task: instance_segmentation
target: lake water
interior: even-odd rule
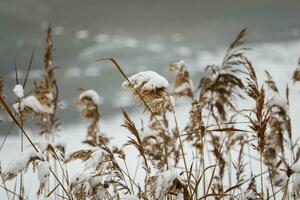
[[[13,66],[13,57],[15,57],[21,80],[28,66],[31,51],[36,41],[37,43],[29,85],[35,80],[41,77],[42,59],[44,47],[45,30],[48,24],[52,25],[53,30],[55,65],[59,66],[57,73],[64,109],[59,115],[68,123],[79,121],[79,116],[73,104],[73,99],[78,95],[77,88],[95,89],[103,98],[102,112],[104,117],[109,117],[120,112],[120,107],[130,108],[133,100],[119,88],[123,80],[110,62],[95,62],[96,58],[113,57],[120,62],[127,74],[132,74],[142,70],[154,70],[171,79],[172,77],[167,68],[168,63],[176,59],[182,59],[186,61],[193,74],[193,79],[197,82],[201,76],[202,69],[208,64],[216,64],[220,63],[226,47],[239,31],[244,27],[248,28],[247,42],[252,48],[251,55],[257,60],[259,67],[270,67],[276,72],[288,65],[290,70],[283,70],[284,74],[289,74],[300,53],[299,41],[300,31],[299,18],[300,1],[294,0],[239,1],[235,0],[224,1],[208,0],[196,1],[192,0],[186,1],[177,0],[159,1],[136,0],[120,1],[73,0],[61,1],[31,0],[24,1],[10,0],[0,0],[0,72],[5,81],[5,91],[9,100],[13,103],[13,96],[11,90],[15,84]]]

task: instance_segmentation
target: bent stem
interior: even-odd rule
[[[147,103],[144,98],[140,93],[133,85],[118,63],[114,58],[101,58],[103,59],[99,59],[96,61],[101,61],[108,60],[112,62],[115,66],[117,69],[121,74],[128,82],[131,88],[133,88],[136,93],[137,93],[139,97],[143,102],[145,106],[150,112],[153,116],[156,121],[160,127],[161,128],[164,142],[164,150],[165,152],[164,159],[166,163],[167,169],[169,169],[168,158],[168,148],[167,146],[168,142],[168,138],[165,132],[165,130],[162,125],[153,112]]]

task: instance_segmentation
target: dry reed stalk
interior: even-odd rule
[[[44,58],[44,76],[42,80],[35,82],[33,99],[41,105],[40,110],[23,103],[27,97],[17,98],[16,113],[12,111],[3,94],[3,82],[0,78],[0,109],[7,112],[36,152],[29,155],[24,167],[16,172],[7,170],[1,171],[1,178],[5,181],[14,178],[31,165],[35,171],[50,161],[54,161],[44,177],[53,176],[53,184],[46,186],[45,182],[41,182],[37,194],[48,198],[81,200],[85,199],[102,200],[106,199],[121,200],[188,200],[211,199],[270,199],[279,197],[283,199],[296,199],[300,197],[300,184],[296,185],[300,175],[300,146],[293,140],[291,120],[289,114],[289,88],[287,87],[285,95],[281,95],[270,73],[266,71],[266,79],[260,87],[253,65],[244,53],[249,49],[242,47],[247,30],[243,29],[229,46],[220,65],[207,66],[206,73],[201,79],[198,89],[193,91],[193,82],[185,63],[180,60],[171,63],[168,68],[176,74],[172,94],[178,98],[187,97],[191,107],[189,114],[190,120],[183,130],[179,129],[173,98],[169,95],[167,79],[153,72],[143,72],[128,78],[115,59],[111,58],[103,59],[111,61],[126,80],[123,84],[139,102],[144,103],[144,109],[150,116],[148,126],[139,128],[123,109],[123,125],[131,134],[122,148],[111,147],[110,139],[100,131],[100,98],[94,90],[84,90],[75,101],[83,118],[89,122],[85,142],[89,147],[75,151],[65,155],[65,145],[54,142],[54,136],[60,124],[56,115],[59,99],[58,85],[54,75],[51,29],[47,30],[46,51]],[[141,183],[131,176],[124,148],[131,144],[137,151],[142,160],[143,175]],[[41,122],[39,126],[42,134],[46,136],[46,141],[33,141],[24,130],[24,122],[29,117],[34,117]],[[81,160],[84,164],[84,170],[69,180],[69,174],[64,165],[75,160]],[[254,100],[256,106],[249,108],[238,108],[239,101],[248,98]],[[10,192],[21,199],[25,198],[20,188],[20,194],[7,188],[4,181],[3,187],[8,197]],[[260,166],[260,173],[251,174],[256,170],[247,171],[248,167],[252,168],[252,164]],[[172,128],[167,112],[172,112],[175,124]],[[34,54],[32,53],[26,77],[28,77]],[[298,67],[293,76],[294,83],[298,81]],[[249,157],[251,163],[245,163],[245,156]],[[255,150],[246,153],[246,147]],[[20,82],[16,72],[16,83]],[[270,181],[263,180],[267,175]],[[260,187],[255,186],[260,182]],[[58,178],[61,173],[62,179]]]

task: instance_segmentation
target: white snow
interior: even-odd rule
[[[19,84],[15,85],[15,87],[13,89],[14,94],[19,98],[23,98],[24,97],[24,93],[23,86]]]
[[[277,106],[285,110],[285,111],[289,111],[288,110],[287,100],[286,99],[281,97],[278,95],[275,96],[275,97],[270,100],[269,105],[272,106]]]
[[[273,179],[274,177],[274,184],[277,186],[283,186],[281,187],[285,186],[286,182],[287,184],[288,178],[285,172],[280,170],[277,170],[277,172],[274,176]]]
[[[101,100],[99,95],[98,94],[95,90],[87,90],[83,92],[79,95],[79,100],[82,100],[84,98],[90,98],[96,105],[100,105],[101,104]]]
[[[163,172],[159,175],[156,183],[155,196],[157,198],[158,198],[165,193],[163,192],[168,189],[168,188],[172,186],[174,180],[177,179],[180,181],[182,180],[178,172],[174,169],[170,170],[168,170]]]
[[[181,192],[179,195],[178,193],[176,200],[184,200],[184,196]]]
[[[48,182],[50,174],[50,163],[47,161],[43,161],[39,163],[37,171],[38,171],[38,177],[40,184],[46,184]]]
[[[191,88],[191,84],[187,83],[189,82],[184,82],[179,86],[174,89],[175,94],[176,93],[179,93],[183,92],[188,89]]]
[[[22,111],[25,107],[27,107],[31,108],[34,112],[39,113],[46,113],[50,114],[54,112],[53,107],[49,107],[41,104],[38,99],[34,96],[28,96],[28,97],[21,99],[21,101],[14,104],[13,103],[13,107],[17,113],[18,112]],[[51,97],[51,96],[52,95],[48,96]]]
[[[41,151],[43,153],[50,147],[48,146],[52,146],[54,148],[60,147],[66,149],[66,143],[63,141],[57,141],[53,142],[43,139],[38,140],[34,141],[34,143]]]
[[[71,182],[72,188],[73,186],[73,191],[76,192],[84,190],[85,193],[88,194],[94,194],[91,196],[96,197],[98,198],[96,199],[108,199],[108,195],[109,196],[105,188],[101,185],[99,185],[100,179],[99,177],[89,171],[84,171],[83,173],[77,174],[76,175],[72,177]],[[94,199],[96,198],[91,198]],[[96,192],[95,190],[96,188]]]
[[[257,199],[257,195],[255,193],[251,192],[246,193],[246,191],[243,195],[242,193],[242,198],[240,199],[245,200]]]
[[[66,149],[66,142],[61,140],[57,141],[56,141],[54,145],[56,147],[61,147],[65,149]]]
[[[252,57],[255,62],[256,69],[260,70],[262,72],[258,72],[258,76],[262,78],[264,67],[267,66],[269,71],[275,73],[272,73],[274,80],[277,80],[278,86],[286,87],[286,80],[294,69],[295,61],[298,57],[299,47],[300,41],[292,41],[287,43],[280,43],[276,46],[268,44],[256,46],[252,47],[253,51],[249,52],[253,55]],[[116,138],[112,141],[114,145],[119,145],[126,140],[127,133],[120,125],[123,119],[118,115],[104,122],[103,125],[103,130],[108,133],[115,133],[112,137]],[[60,136],[67,141],[70,148],[74,150],[81,146],[80,139],[84,138],[85,127],[78,124],[72,124],[71,126],[64,128],[64,133]],[[9,137],[0,155],[1,160],[4,165],[7,165],[9,157],[16,154],[19,150],[19,138],[13,137]],[[216,60],[221,60],[224,53],[223,48],[219,51],[215,52],[209,52],[209,56],[202,52],[199,53],[198,62],[195,66],[205,66],[216,62]],[[292,119],[299,119],[299,112],[297,112],[299,105],[296,100],[299,100],[299,90],[296,91],[291,89],[291,96],[290,103]],[[189,112],[189,108],[185,107],[180,110],[184,110],[184,112],[177,111],[177,116],[180,116],[178,122],[180,123],[180,127],[184,127],[187,122],[188,116],[184,114]],[[130,166],[128,167],[132,170],[135,170],[136,155],[134,150],[128,149],[132,151],[128,154]],[[77,170],[77,172],[82,169],[76,164],[69,164],[70,173],[71,177]],[[24,180],[31,187],[35,186],[30,177]],[[137,123],[140,118],[140,113],[138,113],[133,116]],[[294,123],[292,128],[295,130],[299,130],[299,123]],[[197,71],[202,70],[202,67],[195,67],[190,70]],[[256,198],[254,197],[256,196],[251,193],[245,193],[245,196]],[[28,194],[29,198],[33,196],[34,191],[29,191]],[[5,195],[2,189],[0,195]],[[296,180],[296,182],[300,180],[299,175]],[[13,188],[12,182],[9,186]],[[300,136],[297,132],[295,136]],[[30,173],[27,176],[32,177]],[[262,47],[266,50],[262,51]],[[287,66],[283,68],[279,66]]]
[[[12,160],[10,161],[6,170],[5,169],[3,173],[4,175],[4,179],[8,178],[5,176],[11,174],[16,175],[20,172],[24,170],[28,164],[31,158],[36,157],[40,157],[41,155],[33,150],[29,150],[21,153]]]
[[[53,100],[54,99],[53,95],[54,94],[50,92],[44,95],[50,100]]]
[[[89,173],[90,172],[84,172],[86,173],[82,172],[84,173],[75,173],[71,178],[70,183],[73,183],[80,182],[88,177]]]
[[[51,146],[50,141],[48,141],[44,139],[45,140],[38,140],[34,142],[35,146],[36,144],[37,146],[41,151],[41,152],[45,152],[47,149],[50,144]]]
[[[169,99],[171,104],[174,109],[176,105],[175,102],[175,98],[173,96],[169,96]]]
[[[149,128],[150,127],[145,127],[143,131],[142,131],[140,135],[142,140],[143,139],[144,139],[148,137],[156,137],[157,133],[158,135],[157,131],[154,130]]]
[[[292,170],[296,173],[300,173],[300,159],[298,159],[291,167]]]
[[[142,86],[143,89],[148,90],[152,90],[162,88],[167,88],[169,85],[168,81],[162,76],[157,73],[153,71],[145,71],[138,73],[129,77],[129,80],[136,88]],[[130,88],[129,82],[128,81],[124,81],[122,84],[122,88]]]
[[[21,102],[14,103],[12,106],[17,113],[18,113],[23,110],[25,105],[24,104],[22,99]]]
[[[94,151],[91,155],[91,159],[90,157],[89,159],[85,161],[85,170],[92,169],[90,168],[94,168],[98,165],[96,164],[99,164],[101,160],[102,154],[101,150],[96,150],[98,151]]]
[[[299,190],[300,188],[300,174],[298,173],[297,173],[294,178],[293,188],[296,190]]]
[[[121,199],[124,200],[141,200],[135,195],[128,195],[126,196],[125,196]]]

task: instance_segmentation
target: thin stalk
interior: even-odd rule
[[[181,151],[183,157],[184,165],[186,172],[190,171],[189,170],[187,166],[187,163],[184,151],[183,144],[182,140],[181,139],[180,134],[178,137],[180,144],[179,143]],[[175,123],[177,133],[179,134],[180,133],[179,130],[178,124],[175,111],[174,107],[172,105],[172,111]],[[186,173],[188,182],[189,190],[191,191],[189,191],[191,195],[192,191],[190,181],[190,176],[187,174]]]
[[[14,124],[16,123],[14,122],[12,122],[6,134],[7,135],[5,135],[0,147],[0,152],[2,150],[7,139],[7,138],[11,132],[12,129]]]
[[[205,152],[204,143],[204,137],[202,137],[202,141],[203,147],[202,146],[203,150],[202,148],[201,162],[203,173],[203,192],[205,195],[206,187],[206,180],[205,165],[205,159],[204,154],[205,156],[204,150]]]
[[[261,176],[261,194],[262,192],[261,196],[262,200],[264,200],[264,191],[263,186],[264,188],[263,181],[263,176]],[[262,174],[263,170],[263,162],[262,164],[263,161],[262,156],[263,158],[262,153],[261,151],[260,156],[260,170]]]
[[[21,170],[20,177],[20,181],[19,192],[19,196],[22,197],[23,197],[24,193],[23,195],[23,173]],[[22,128],[24,127],[23,116],[21,111],[20,116],[20,124]],[[24,149],[23,144],[24,146],[23,142],[24,144],[23,134],[21,134],[21,152],[23,152],[23,147]]]
[[[212,184],[212,183],[216,169],[217,163],[218,165],[218,160],[216,160],[213,170],[213,173],[212,173],[208,187],[206,191],[206,194],[208,194],[211,186]],[[221,145],[218,151],[220,152],[224,144],[225,140],[227,136],[225,136],[222,141]]]
[[[25,138],[27,139],[34,150],[38,153],[39,153],[39,151],[36,146],[30,138],[23,128],[20,123],[13,114],[11,110],[6,102],[0,94],[0,101],[2,104],[4,108],[9,115],[12,119],[17,125],[20,129],[22,134],[24,134]],[[60,181],[53,171],[50,168],[50,172],[53,174],[55,178],[66,193],[67,194],[69,199],[72,199],[68,193],[67,192],[65,188]]]
[[[57,184],[47,195],[46,197],[49,197],[59,186],[59,184]]]
[[[6,189],[6,184],[3,178],[2,173],[0,173],[1,178],[3,183],[3,185]],[[7,190],[4,191],[6,191],[6,195],[8,200],[10,199],[9,196],[9,194]],[[0,171],[3,171],[1,169],[1,165],[0,167]]]
[[[51,168],[50,167],[50,171],[58,182],[61,187],[62,185],[62,188],[68,197],[68,199],[72,200],[73,199],[72,196],[70,196],[66,189],[61,182],[54,172],[53,172]]]
[[[274,199],[275,200],[276,200],[274,186],[273,180],[271,176],[270,170],[269,166],[268,168],[269,178],[270,180],[272,192]]]
[[[130,176],[129,170],[126,162],[125,159],[123,159],[125,166],[128,176]],[[134,191],[132,182],[131,178],[129,178],[130,186],[131,186],[132,194],[134,194]]]
[[[7,112],[10,116],[20,129],[21,131],[29,142],[36,152],[39,152],[37,148],[34,144],[33,142],[23,128],[20,123],[13,114],[7,103],[5,101],[1,95],[0,97],[0,101]]]
[[[282,198],[282,200],[285,200],[287,195],[288,189],[289,179],[289,177],[285,186],[284,192]],[[275,197],[275,196],[274,195],[274,197]]]
[[[14,196],[18,196],[21,200],[25,200],[26,199],[22,197],[17,194],[11,190],[10,190],[4,186],[0,185],[0,187],[4,189],[6,191],[14,195]]]

